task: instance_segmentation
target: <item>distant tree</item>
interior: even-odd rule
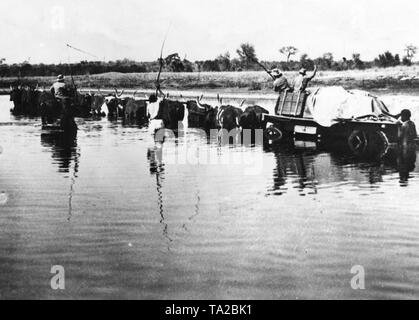
[[[326,53],[319,57],[314,60],[314,64],[316,64],[319,68],[321,70],[331,70],[333,67],[335,63],[334,64],[334,59],[332,53]]]
[[[396,66],[401,64],[399,53],[398,55],[397,53],[394,57],[394,65]]]
[[[184,72],[193,72],[194,70],[194,68],[193,63],[185,58],[182,62],[184,66]]]
[[[282,54],[286,56],[286,62],[288,63],[290,60],[291,56],[296,54],[298,51],[298,49],[292,46],[285,46],[281,48],[280,47],[279,52]]]
[[[242,44],[241,44],[239,49],[237,49],[237,53],[239,57],[242,67],[248,70],[252,68],[258,60],[256,54],[254,46],[248,43],[244,43]]]
[[[244,70],[242,68],[241,61],[239,59],[235,58],[234,57],[231,61],[231,69],[229,70],[234,71],[240,71]]]
[[[169,70],[173,72],[180,72],[184,71],[185,68],[183,63],[178,53],[175,53],[168,56],[164,59],[164,62]]]
[[[348,70],[349,68],[349,63],[346,57],[343,57],[341,63],[340,62],[341,68],[341,70]]]
[[[0,65],[4,63],[6,60],[5,58],[0,58]]]
[[[354,53],[352,56],[352,57],[354,64],[354,68],[357,69],[364,69],[364,62],[361,60],[360,55],[359,53]]]
[[[207,60],[203,62],[202,67],[202,71],[220,71],[219,66],[216,60]]]
[[[407,44],[404,51],[406,52],[406,58],[407,58],[411,61],[413,59],[417,52],[417,47],[411,44],[408,45]]]
[[[224,53],[226,54],[222,54],[217,57],[216,60],[218,63],[220,71],[227,71],[231,70],[231,66],[230,53],[228,52]]]
[[[374,64],[379,67],[388,67],[395,66],[400,64],[400,58],[398,54],[397,53],[394,57],[393,54],[391,52],[387,51],[383,54],[381,54],[374,60]]]
[[[314,61],[312,59],[308,58],[308,55],[304,53],[304,54],[301,55],[300,59],[300,63],[301,67],[303,67],[307,69],[313,69],[314,67]]]
[[[402,64],[406,66],[410,66],[412,65],[412,61],[406,56],[404,56],[402,60]]]

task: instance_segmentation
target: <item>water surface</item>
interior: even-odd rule
[[[170,138],[161,146],[156,144],[147,129],[110,122],[77,120],[80,129],[76,141],[69,141],[41,131],[39,119],[17,119],[9,115],[9,97],[0,97],[0,297],[5,298],[51,298],[218,299],[419,298],[419,212],[418,208],[419,166],[414,158],[407,164],[393,153],[380,160],[360,160],[337,152],[323,151],[297,145],[265,150],[260,146],[221,147],[204,139],[197,130],[187,129],[184,137]],[[204,154],[217,163],[179,164],[165,160],[167,155],[186,154],[192,150]],[[66,285],[65,291],[53,291],[50,286],[52,264],[65,267]],[[350,285],[353,265],[364,266],[366,274],[366,290],[353,290]],[[253,171],[253,163],[242,163],[251,158],[258,164]]]

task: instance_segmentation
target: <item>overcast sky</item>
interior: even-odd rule
[[[30,58],[31,63],[89,60],[112,60],[126,58],[147,61],[155,60],[159,57],[161,44],[169,28],[164,55],[176,52],[190,60],[213,59],[219,54],[229,51],[232,56],[236,55],[235,51],[241,42],[248,42],[255,45],[257,55],[261,59],[277,60],[282,58],[278,50],[281,46],[292,45],[313,58],[331,51],[337,60],[356,52],[361,53],[361,58],[367,60],[386,50],[403,54],[404,46],[409,43],[419,45],[419,2],[412,0],[385,1],[379,0],[182,0],[121,0],[117,1],[103,0],[1,0],[0,38],[2,42],[0,54],[8,63],[21,62]],[[67,49],[66,43],[87,51],[98,58]]]

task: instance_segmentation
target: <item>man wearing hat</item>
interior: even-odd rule
[[[56,82],[53,84],[50,90],[52,94],[53,94],[55,98],[60,100],[65,98],[67,96],[66,92],[67,87],[65,83],[65,80],[63,75],[59,75],[57,78]]]
[[[285,90],[288,89],[290,89],[290,87],[287,80],[283,75],[281,71],[277,68],[275,68],[271,70],[270,69],[269,73],[274,79],[274,84],[273,82],[275,92],[278,92],[279,94]]]
[[[315,64],[313,73],[309,76],[307,76],[307,70],[304,68],[300,69],[299,74],[293,81],[292,86],[294,91],[299,92],[297,91],[301,91],[301,92],[305,91],[307,87],[309,82],[314,78],[317,72],[317,67]]]

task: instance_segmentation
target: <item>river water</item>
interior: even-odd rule
[[[124,126],[119,122],[78,120],[79,132],[76,141],[64,141],[53,135],[41,132],[39,119],[15,119],[9,115],[10,102],[4,95],[0,100],[0,298],[59,299],[109,298],[160,299],[320,299],[419,298],[419,212],[418,208],[419,168],[417,161],[405,166],[397,156],[387,156],[381,160],[359,160],[344,154],[320,150],[301,144],[265,150],[259,146],[222,146],[206,141],[197,130],[187,129],[184,136],[168,138],[163,145],[156,145],[147,128]],[[51,290],[51,268],[54,264],[65,268],[65,290]],[[354,290],[351,286],[353,266],[361,266],[365,272],[365,290]],[[210,161],[193,161],[191,154],[204,154]],[[185,155],[184,161],[173,160],[172,154]]]

